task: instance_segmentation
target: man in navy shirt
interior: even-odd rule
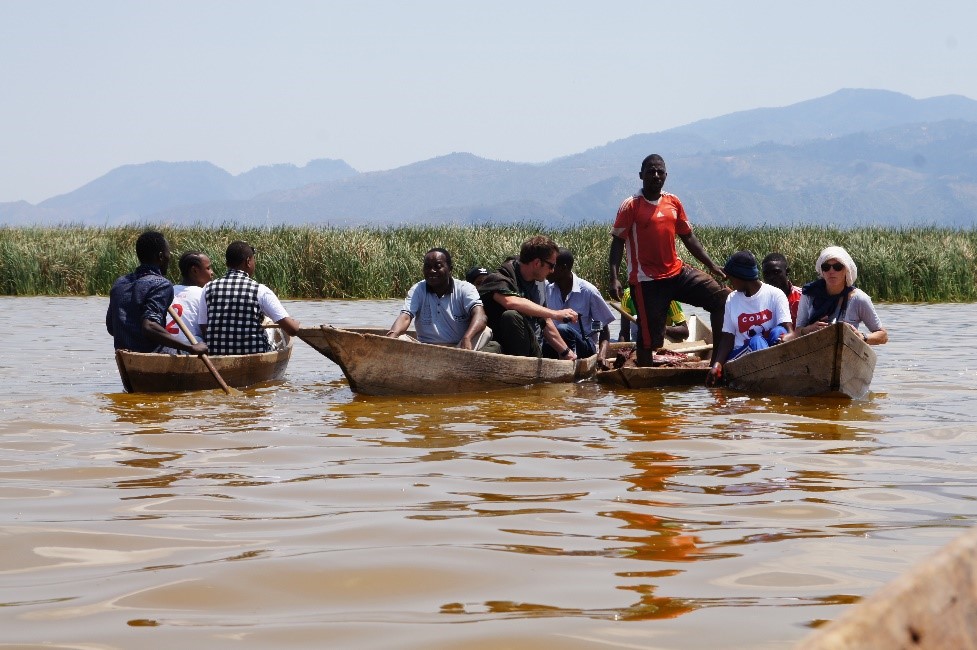
[[[191,345],[169,334],[164,327],[168,307],[172,302],[174,294],[172,284],[164,275],[170,263],[170,250],[165,238],[160,232],[146,231],[136,241],[136,251],[140,264],[132,273],[118,278],[111,289],[109,306],[106,315],[106,326],[108,333],[114,337],[114,348],[139,352],[156,352],[162,345],[193,354],[203,354],[207,352],[207,345],[201,342]]]

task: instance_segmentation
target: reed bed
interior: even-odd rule
[[[507,256],[518,253],[521,242],[536,233],[545,233],[576,254],[576,273],[606,289],[609,224],[588,224],[551,230],[535,223],[514,225],[456,226],[411,226],[388,228],[338,228],[319,226],[242,227],[235,225],[161,228],[171,244],[174,260],[169,271],[172,281],[179,281],[176,258],[187,250],[199,250],[211,255],[216,273],[224,274],[223,253],[230,240],[245,239],[257,249],[257,279],[272,287],[283,298],[385,299],[403,297],[410,285],[420,279],[423,254],[431,247],[443,247],[452,253],[456,278],[473,266],[497,267]],[[815,278],[814,263],[822,247],[841,244],[851,253],[859,268],[858,285],[879,302],[977,302],[977,230],[956,230],[930,227],[841,229],[829,227],[699,227],[695,234],[720,266],[729,254],[749,248],[759,257],[776,250],[788,256],[795,285]],[[115,278],[132,270],[137,264],[133,245],[144,227],[133,226],[105,228],[68,225],[55,227],[0,228],[0,295],[106,295]],[[698,265],[679,242],[678,249],[687,262]]]

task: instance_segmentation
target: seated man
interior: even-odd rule
[[[452,276],[453,263],[450,253],[443,248],[432,248],[425,254],[423,266],[424,280],[419,281],[409,289],[401,312],[386,335],[395,338],[405,333],[414,318],[417,337],[422,343],[454,346],[469,350],[473,349],[497,353],[502,350],[498,344],[490,341],[491,331],[486,326],[487,321],[482,302],[474,285],[466,281],[455,280]]]
[[[553,319],[566,323],[576,323],[578,319],[575,311],[571,309],[553,310],[546,307],[538,283],[545,280],[550,271],[555,270],[558,247],[550,238],[538,234],[522,244],[518,258],[506,260],[496,273],[490,273],[481,286],[480,292],[494,339],[501,344],[504,355],[541,357],[541,343],[544,338],[561,359],[577,359],[576,355],[570,347],[566,345],[553,323]]]
[[[273,348],[261,324],[266,316],[279,325],[285,333],[294,336],[301,326],[298,321],[290,317],[275,294],[266,286],[252,279],[256,270],[255,249],[244,241],[234,241],[227,248],[225,259],[228,271],[224,277],[210,282],[204,287],[199,308],[199,325],[212,353],[216,355],[249,354],[269,351]]]
[[[792,284],[789,277],[790,269],[785,256],[778,252],[772,252],[765,257],[761,264],[764,282],[782,290],[787,297],[791,315],[792,324],[796,327],[798,308],[802,294],[802,288]]]
[[[578,314],[578,321],[572,324],[554,321],[554,325],[559,332],[565,345],[571,347],[580,359],[599,353],[599,363],[604,367],[610,344],[609,323],[614,320],[615,316],[595,286],[573,273],[574,256],[570,250],[560,248],[556,261],[556,267],[550,272],[545,289],[545,301],[548,308],[555,309],[571,309]],[[554,357],[556,352],[548,343],[544,345],[544,355]]]
[[[174,286],[174,297],[171,306],[197,341],[203,340],[198,323],[198,315],[200,299],[203,287],[212,280],[214,275],[209,256],[201,252],[191,251],[183,254],[178,262],[182,278],[182,284]],[[185,342],[190,343],[173,318],[169,316],[165,326],[168,333]],[[160,351],[174,354],[179,352],[173,348],[165,348]]]
[[[688,323],[681,306],[677,301],[673,301],[669,304],[666,319],[665,339],[676,342],[686,341],[690,333]],[[636,310],[630,294],[630,287],[626,287],[622,295],[621,308],[632,318],[622,317],[619,335],[619,341],[625,342],[636,341],[638,328]]]
[[[749,251],[740,251],[730,256],[723,269],[733,289],[726,302],[722,333],[707,378],[707,385],[715,385],[721,381],[723,364],[751,351],[756,351],[790,339],[794,336],[787,299],[782,291],[759,280],[759,271],[754,255]]]
[[[136,251],[140,264],[133,273],[118,278],[111,288],[106,318],[106,329],[114,337],[114,348],[140,352],[156,352],[164,345],[196,355],[207,353],[208,347],[202,342],[192,345],[169,334],[164,327],[168,307],[173,299],[173,286],[165,276],[170,262],[170,249],[164,236],[160,232],[148,231],[141,234],[136,243]]]
[[[478,267],[473,267],[466,275],[466,281],[478,288],[483,283],[489,272],[486,268]]]

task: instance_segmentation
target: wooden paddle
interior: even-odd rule
[[[637,323],[638,321],[636,317],[624,310],[620,303],[613,301],[607,301],[609,305],[619,312],[623,316],[629,321]]]
[[[240,391],[232,388],[227,385],[210,359],[207,354],[200,354],[199,357],[204,363],[209,371],[217,382],[222,390],[228,395],[241,395]],[[185,324],[180,316],[174,310],[171,305],[167,310],[169,314],[177,324],[184,335],[191,344],[197,344],[196,340]]]

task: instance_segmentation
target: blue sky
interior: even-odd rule
[[[884,88],[920,98],[958,93],[977,100],[977,1],[937,0],[930,2],[825,0],[815,3],[767,1],[665,3],[653,1],[498,1],[475,3],[452,0],[354,1],[0,0],[0,202],[26,200],[33,203],[74,189],[120,165],[153,161],[207,160],[235,174],[268,163],[304,164],[313,158],[341,158],[360,171],[388,169],[460,150],[499,161],[541,162],[627,137],[751,108],[788,105],[848,88]]]

